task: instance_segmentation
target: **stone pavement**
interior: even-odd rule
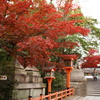
[[[76,96],[72,96],[69,100],[100,100],[100,75],[97,81],[92,80],[94,79],[92,78],[88,78],[87,83],[87,96],[85,97]]]
[[[100,97],[98,96],[87,96],[85,97],[81,97],[75,100],[100,100]]]
[[[95,81],[92,79],[88,79],[87,84],[87,96],[100,96],[100,78],[96,81]]]
[[[100,100],[100,97],[98,96],[88,96],[84,97],[76,96],[72,96],[72,97],[65,99],[68,100]]]

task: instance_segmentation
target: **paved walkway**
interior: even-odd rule
[[[77,97],[74,99],[72,100],[100,100],[100,76],[97,81],[94,81],[93,78],[89,78],[87,81],[87,96],[85,97]]]
[[[74,100],[100,100],[100,97],[98,96],[87,96],[85,97],[81,97],[73,99]]]
[[[100,78],[96,81],[95,81],[92,79],[88,79],[87,84],[87,96],[100,96]]]

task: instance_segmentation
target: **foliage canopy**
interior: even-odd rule
[[[51,55],[57,56],[56,55],[60,53],[58,52],[54,52],[53,50],[58,48],[65,47],[72,47],[77,44],[73,44],[73,42],[61,42],[61,43],[57,41],[59,38],[64,37],[67,35],[71,35],[77,33],[84,35],[87,35],[89,31],[89,29],[85,28],[86,27],[76,25],[76,23],[83,23],[83,21],[75,19],[73,20],[69,20],[71,17],[76,16],[81,16],[81,14],[70,14],[69,16],[70,11],[76,10],[75,9],[71,3],[66,3],[66,5],[65,6],[60,8],[62,10],[57,10],[53,4],[47,4],[45,0],[20,0],[1,0],[0,3],[0,9],[2,9],[0,12],[0,47],[6,51],[15,58],[18,58],[20,61],[24,66],[24,67],[30,64],[31,65],[37,65],[38,63],[42,65],[49,65],[53,64],[50,60]]]

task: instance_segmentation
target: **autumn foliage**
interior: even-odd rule
[[[61,43],[57,42],[58,39],[63,37],[67,35],[71,35],[77,33],[79,33],[83,35],[87,35],[89,31],[89,30],[83,27],[79,26],[78,27],[75,23],[79,22],[82,23],[82,21],[80,20],[70,20],[68,19],[72,17],[76,17],[80,16],[80,14],[72,15],[68,13],[76,9],[73,9],[73,5],[71,3],[67,3],[66,6],[60,8],[60,10],[57,10],[53,4],[47,4],[45,0],[0,0],[0,9],[0,46],[1,48],[6,50],[9,54],[16,58],[17,57],[20,61],[22,63],[26,63],[31,65],[34,64],[34,65],[39,64],[46,65],[51,63],[50,60],[50,56],[53,55],[58,55],[58,53],[53,51],[56,49],[60,47],[66,47],[73,48],[78,43],[72,43],[71,41],[67,42],[66,41]]]
[[[83,63],[82,64],[82,68],[94,68],[98,67],[97,63],[98,65],[100,61],[100,55],[93,55],[98,52],[96,51],[98,50],[91,49],[89,50],[89,54],[86,58],[85,56],[83,60],[85,62]]]

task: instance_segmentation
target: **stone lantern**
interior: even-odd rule
[[[63,60],[64,61],[64,65],[65,65],[63,69],[65,69],[66,73],[67,73],[66,76],[66,88],[70,88],[70,74],[73,69],[73,60],[77,59],[77,55],[73,54],[69,54],[71,55],[60,55],[59,58],[60,56]]]
[[[48,93],[51,93],[51,84],[53,79],[55,79],[54,72],[56,71],[54,70],[55,66],[50,66],[52,67],[48,67],[44,68],[45,72],[45,76],[44,79],[47,79],[48,83]]]
[[[47,69],[49,70],[45,70],[45,78],[54,77],[55,77],[54,74],[54,69]]]
[[[73,58],[69,58],[67,59],[67,58],[62,60],[64,60],[65,67],[73,67]]]

